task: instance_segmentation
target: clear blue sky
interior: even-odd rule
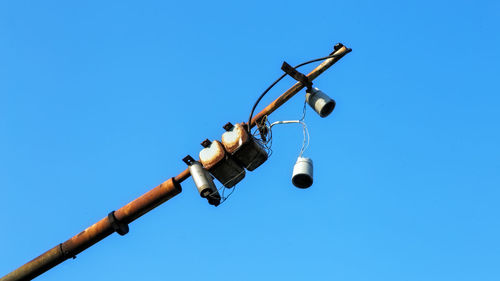
[[[274,129],[274,154],[262,167],[247,175],[230,199],[216,209],[200,198],[190,178],[183,185],[183,193],[130,225],[130,233],[123,237],[115,234],[38,278],[42,280],[320,280],[380,281],[421,280],[480,281],[500,280],[500,116],[500,34],[499,1],[177,1],[1,1],[0,8],[0,276],[7,273],[68,238],[185,168],[182,158],[187,154],[197,155],[203,138],[220,138],[223,123],[245,121],[256,97],[279,76],[283,59],[293,64],[329,54],[334,44],[341,41],[354,51],[318,79],[316,85],[337,100],[337,108],[331,116],[322,120],[309,109],[306,120],[310,128],[311,144],[306,154],[314,160],[315,183],[309,190],[294,189],[289,177],[301,143],[301,129],[291,126]],[[304,95],[303,91],[271,117],[272,121],[299,118]],[[263,100],[264,106],[293,83],[288,77]]]

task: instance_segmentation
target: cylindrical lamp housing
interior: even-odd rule
[[[334,109],[336,104],[334,100],[327,96],[327,95],[317,88],[310,88],[312,89],[306,91],[306,100],[309,105],[323,118],[329,115]]]
[[[296,187],[301,188],[307,188],[311,186],[313,182],[313,163],[311,159],[309,158],[302,157],[298,157],[296,164],[294,165],[292,178],[292,182]]]

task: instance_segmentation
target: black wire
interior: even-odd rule
[[[280,77],[267,88],[259,97],[255,103],[251,111],[247,125],[248,133],[251,134],[251,122],[253,114],[257,106],[260,101],[271,88],[273,87],[288,74],[285,73]]]
[[[251,111],[247,125],[249,135],[250,133],[251,135],[251,122],[253,115],[254,112],[258,104],[261,100],[267,93],[270,90],[281,80],[288,74],[285,73],[269,86],[259,97],[255,103]],[[345,53],[341,53],[343,54],[336,54],[316,59],[304,62],[294,67],[295,70],[299,67],[315,62],[327,59],[332,58],[343,55],[345,55]]]
[[[295,69],[302,66],[315,62],[327,59],[336,57],[341,55],[345,55],[343,53],[341,54],[330,55],[328,56],[316,59],[311,60],[300,64],[294,67]]]

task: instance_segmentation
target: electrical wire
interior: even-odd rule
[[[230,193],[226,196],[224,196],[225,192],[228,188],[224,187],[223,192],[222,190],[221,201],[219,205],[219,206],[225,202],[234,192],[236,190],[236,186],[235,186],[230,189],[232,189]]]
[[[282,121],[278,121],[271,124],[267,117],[267,115],[262,118],[259,127],[265,127],[267,132],[268,132],[267,139],[263,140],[260,136],[258,128],[252,134],[253,139],[260,145],[265,148],[269,158],[272,154],[272,127],[279,124],[288,124],[297,123],[303,125],[303,135],[304,135],[302,147],[299,156],[302,156],[304,152],[308,147],[310,138],[306,123],[304,122],[306,111],[306,103],[304,103],[303,112],[302,116],[300,120]],[[236,188],[236,185],[231,188],[225,188],[224,184],[211,194],[208,196],[219,194],[221,200],[219,206],[225,202],[234,192]],[[244,172],[240,172],[228,181],[227,180],[226,184],[231,181],[240,176]],[[225,193],[227,189],[231,189],[231,192],[225,197]],[[259,159],[255,158],[250,164],[250,166]]]
[[[259,97],[253,106],[251,111],[247,125],[247,131],[250,135],[251,133],[251,123],[254,112],[258,104],[265,95],[280,81],[287,75],[286,73],[282,75],[267,88]],[[315,62],[328,59],[330,58],[334,58],[346,54],[344,53],[340,54],[336,54],[307,61],[298,65],[293,68],[296,69],[302,66]]]
[[[304,101],[303,108],[303,114],[301,118],[300,117],[299,121],[304,121],[304,120],[306,116],[307,102],[306,98]]]
[[[310,140],[309,132],[306,124],[304,121],[306,113],[306,101],[304,101],[303,114],[299,120],[278,121],[271,124],[268,119],[266,114],[262,119],[258,127],[265,127],[268,134],[267,140],[258,137],[259,130],[255,130],[252,134],[250,125],[255,109],[264,96],[279,82],[288,74],[284,73],[265,90],[259,97],[253,106],[248,121],[247,132],[261,145],[266,148],[269,158],[272,154],[272,127],[279,124],[288,124],[297,123],[303,125],[303,134],[304,136],[302,145],[299,156],[301,157],[306,149],[308,148]],[[225,197],[225,191],[230,188],[227,188],[223,185],[211,194],[209,196],[219,193],[221,198],[220,206],[223,203],[234,193],[236,186],[234,186],[229,194]],[[337,54],[315,59],[296,65],[293,69],[296,69],[300,67],[311,63],[328,59],[340,56],[345,54]],[[230,180],[230,181],[242,174],[240,173]]]
[[[262,118],[260,124],[257,126],[261,128],[264,127],[265,133],[266,131],[265,139],[261,138],[263,137],[258,129],[255,129],[252,134],[253,139],[259,143],[260,145],[264,147],[268,155],[268,158],[270,158],[273,152],[271,148],[272,146],[272,132],[270,128],[271,123],[270,123],[267,115]]]
[[[278,121],[274,122],[270,125],[270,129],[272,129],[273,126],[281,124],[301,124],[303,128],[303,141],[301,149],[299,155],[299,157],[303,157],[302,156],[305,151],[309,146],[310,141],[310,137],[308,129],[306,123],[301,120],[288,120],[286,121]]]
[[[219,188],[217,188],[217,190],[212,192],[209,196],[212,196],[218,194],[221,200],[219,204],[218,205],[222,204],[233,194],[236,189],[237,185],[232,186],[234,187],[229,188],[225,187],[225,184],[241,176],[245,171],[243,169],[243,171],[234,176]],[[255,162],[259,160],[257,156],[250,162],[249,166],[252,166]],[[231,188],[231,192],[226,196],[225,195],[226,190],[227,190]],[[268,158],[270,155],[269,150],[268,152]],[[261,142],[260,140],[256,139],[256,141]],[[261,143],[263,146],[267,148],[266,146]]]
[[[267,93],[270,90],[281,80],[288,74],[285,73],[282,75],[267,88],[259,97],[252,108],[247,125],[248,132],[250,133],[251,131],[251,122],[253,115],[254,112],[257,106],[260,101]]]

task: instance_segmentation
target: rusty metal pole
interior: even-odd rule
[[[0,279],[0,281],[11,281],[30,280],[40,275],[68,259],[73,258],[78,254],[116,231],[116,227],[112,224],[109,215],[68,240],[56,246],[34,259],[8,274]],[[178,175],[166,181],[114,212],[114,219],[122,224],[127,225],[146,213],[170,199],[179,194],[182,190],[180,183],[190,176],[188,168]],[[255,126],[256,122],[273,112],[301,90],[305,86],[298,82],[265,108],[254,117],[251,122],[251,127]],[[351,51],[343,45],[333,53],[339,56],[326,60],[307,75],[310,81],[316,78],[339,60],[346,54]]]
[[[302,83],[298,82],[291,87],[252,118],[251,123],[251,127],[254,127],[260,119],[264,117],[269,115],[277,109],[301,90],[305,87]],[[314,69],[307,75],[309,81],[313,81],[315,79],[330,67],[351,51],[352,50],[338,43],[342,46],[339,49],[332,53],[332,55],[336,55],[335,57],[327,59]],[[174,178],[178,181],[181,182],[189,177],[189,169],[186,169]]]
[[[301,83],[302,82],[297,82],[290,88],[256,115],[252,119],[251,123],[251,127],[255,126],[256,123],[265,116],[269,115],[286,102],[306,86]],[[312,81],[347,54],[352,50],[342,45],[338,45],[342,47],[340,47],[333,53],[330,55],[336,55],[336,56],[325,60],[318,66],[310,72],[307,76],[310,82]]]
[[[112,226],[107,216],[63,243],[56,246],[12,272],[0,279],[2,281],[7,281],[30,280],[38,276],[66,260],[74,257],[78,254],[111,234],[115,231]],[[166,181],[114,212],[114,215],[118,221],[128,224],[149,211],[178,194],[182,191],[180,184],[173,178]]]

